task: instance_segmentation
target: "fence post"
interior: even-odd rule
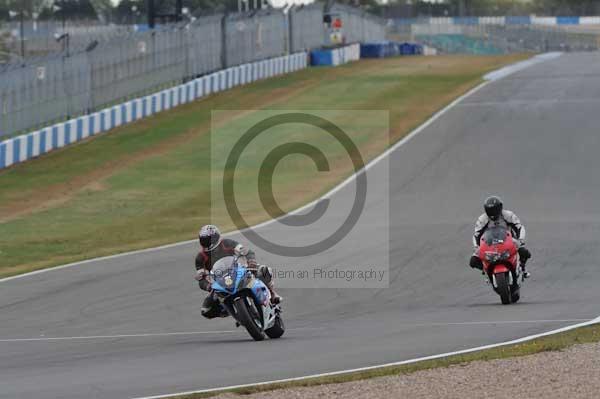
[[[296,52],[295,51],[294,35],[293,32],[294,32],[293,27],[294,27],[293,22],[293,15],[295,11],[294,7],[292,7],[289,11],[287,16],[288,28],[288,54]]]
[[[221,69],[226,69],[228,65],[227,54],[227,30],[226,32],[227,25],[227,21],[228,13],[224,12],[223,16],[221,19]]]

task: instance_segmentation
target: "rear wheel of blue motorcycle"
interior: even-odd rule
[[[265,332],[269,338],[273,339],[280,338],[283,334],[285,332],[285,328],[284,323],[281,317],[282,316],[277,316],[277,317],[273,326],[265,331]]]
[[[264,340],[265,336],[261,328],[257,324],[253,315],[252,316],[253,311],[247,301],[254,301],[249,297],[243,297],[233,303],[236,311],[239,322],[243,325],[254,340],[259,341]]]

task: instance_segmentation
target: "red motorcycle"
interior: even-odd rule
[[[494,226],[486,231],[481,238],[479,252],[479,256],[483,263],[483,270],[488,277],[491,284],[495,292],[500,295],[502,304],[516,303],[520,298],[520,284],[523,280],[521,274],[519,263],[518,249],[514,239],[508,229],[502,226]]]

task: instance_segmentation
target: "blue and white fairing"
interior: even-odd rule
[[[212,289],[224,296],[234,296],[244,289],[249,289],[252,293],[257,304],[261,307],[264,324],[263,328],[268,329],[273,325],[276,314],[270,303],[271,297],[270,291],[266,285],[252,274],[246,267],[239,263],[236,257],[230,256],[218,260],[213,266],[211,273],[213,278]]]
[[[238,292],[241,287],[239,287],[248,272],[246,268],[239,265],[234,256],[225,257],[217,261],[213,266],[211,273],[213,277],[212,288],[218,292],[226,293],[232,295]]]

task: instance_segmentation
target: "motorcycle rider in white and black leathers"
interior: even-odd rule
[[[503,204],[500,198],[496,196],[491,196],[485,200],[484,205],[485,212],[477,219],[473,237],[474,253],[471,257],[469,264],[472,268],[483,270],[483,264],[478,255],[479,251],[480,239],[488,228],[495,225],[500,225],[506,227],[511,233],[517,243],[521,269],[525,278],[530,277],[530,273],[526,271],[526,261],[531,258],[531,253],[525,246],[526,231],[520,220],[514,212],[503,209]]]

